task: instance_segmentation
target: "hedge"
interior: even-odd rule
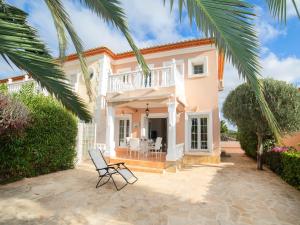
[[[295,149],[288,147],[274,147],[273,149],[265,153],[265,163],[268,165],[270,169],[279,175],[288,183],[294,186],[298,189],[300,190],[300,152],[295,150]]]
[[[28,128],[26,128],[23,136],[11,139],[1,144],[0,155],[0,182],[6,182],[9,180],[13,180],[24,177],[30,177],[66,169],[73,168],[75,156],[76,154],[75,149],[77,130],[77,123],[76,118],[61,105],[61,104],[51,97],[47,97],[40,94],[34,94],[31,87],[24,87],[21,92],[14,97],[24,103],[30,111],[31,122]]]
[[[247,130],[248,129],[241,129],[241,127],[238,131],[238,133],[237,137],[240,143],[242,149],[245,151],[246,155],[250,156],[251,158],[256,159],[257,140],[256,134]]]
[[[294,186],[298,189],[300,190],[300,152],[298,151],[288,151],[282,153],[282,167],[283,167],[281,176],[286,182]]]

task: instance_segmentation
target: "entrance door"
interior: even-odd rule
[[[148,121],[148,138],[153,140],[154,141],[155,141],[157,137],[162,137],[162,149],[165,153],[167,149],[167,118],[149,118]]]

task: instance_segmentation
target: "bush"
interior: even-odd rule
[[[286,182],[294,186],[298,189],[300,190],[300,152],[298,151],[288,151],[282,153],[282,167],[283,167],[281,176]]]
[[[31,117],[31,124],[25,131],[24,135],[14,139],[7,143],[1,144],[0,159],[0,180],[14,179],[18,177],[30,177],[65,169],[72,168],[74,163],[77,128],[76,118],[69,112],[57,101],[51,97],[47,97],[40,94],[33,94],[31,87],[24,87],[20,93],[14,97],[24,103],[29,109]]]
[[[4,95],[0,93],[0,141],[2,142],[7,141],[11,138],[16,136],[22,134],[22,133],[28,124],[29,120],[29,113],[27,109],[23,104],[8,96]]]
[[[283,174],[282,173],[283,168],[282,157],[282,153],[287,151],[290,149],[287,147],[274,147],[265,153],[265,162],[269,167],[270,169],[279,175]]]
[[[237,137],[240,143],[241,147],[245,152],[247,155],[254,159],[256,159],[257,140],[256,134],[247,130],[248,129],[241,129],[241,127],[238,131],[238,133]]]

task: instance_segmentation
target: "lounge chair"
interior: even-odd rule
[[[117,163],[113,164],[107,164],[107,163],[102,154],[100,150],[96,149],[91,149],[93,150],[89,150],[89,154],[94,164],[99,175],[99,180],[96,185],[96,188],[100,187],[107,183],[111,178],[113,182],[115,187],[118,191],[125,187],[127,184],[131,184],[135,183],[138,179],[125,165],[124,162]],[[115,175],[121,175],[121,177],[127,182],[120,188],[118,188],[114,180],[113,175],[117,174]],[[104,183],[100,184],[101,180],[106,177],[108,178]]]

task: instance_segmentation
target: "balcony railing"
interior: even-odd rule
[[[172,65],[167,67],[162,67],[151,69],[148,75],[144,75],[141,70],[111,75],[109,76],[108,85],[108,92],[118,92],[134,90],[150,88],[170,87],[175,85],[175,74]]]
[[[28,80],[16,81],[12,83],[8,83],[7,85],[8,87],[8,91],[11,93],[15,93],[20,91],[23,85],[28,84],[34,83],[35,82],[31,79]]]
[[[34,91],[38,93],[43,93],[44,95],[48,95],[48,93],[46,89],[41,87],[37,82],[32,79],[30,79],[26,80],[16,81],[14,82],[6,84],[8,85],[8,89],[9,93],[15,93],[20,91],[23,85],[30,84],[34,84]]]

